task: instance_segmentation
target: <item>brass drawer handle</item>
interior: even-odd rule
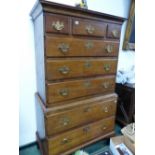
[[[61,141],[61,144],[66,144],[72,141],[70,140],[72,139],[65,138]]]
[[[64,54],[67,54],[70,48],[70,46],[69,45],[65,43],[62,43],[58,45],[58,49]]]
[[[84,84],[85,87],[88,88],[91,86],[91,82],[89,81],[85,81]]]
[[[64,97],[67,97],[69,94],[69,90],[66,88],[62,89],[59,91],[59,93],[60,95]]]
[[[65,75],[69,73],[70,72],[70,68],[66,66],[64,66],[58,69],[58,70],[61,74]]]
[[[88,43],[87,41],[85,45],[86,49],[91,49],[95,46],[94,45],[92,41],[88,41]]]
[[[91,112],[91,108],[90,107],[86,107],[85,109],[84,107],[84,112],[87,113],[87,112]]]
[[[54,22],[53,21],[52,26],[55,30],[60,31],[63,29],[64,29],[64,23],[59,21],[55,21],[57,22]]]
[[[60,121],[60,122],[63,126],[67,126],[70,122],[69,118],[65,117],[66,118],[62,118]]]
[[[112,32],[112,36],[115,38],[119,37],[119,31],[117,30],[113,30]]]
[[[83,128],[83,132],[88,133],[90,131],[90,127],[88,126]]]
[[[93,34],[95,30],[95,29],[92,25],[88,25],[87,27],[86,25],[86,30],[88,33],[89,34]]]
[[[112,53],[114,47],[115,46],[110,44],[108,45],[107,45],[105,49],[107,53]]]
[[[111,66],[109,65],[111,64],[105,64],[104,67],[105,72],[106,71],[110,71]]]
[[[102,126],[101,128],[104,132],[107,128],[107,126]]]
[[[103,88],[108,89],[110,87],[110,83],[108,82],[104,82],[103,84],[102,82],[102,87],[105,87]]]
[[[108,113],[109,112],[108,107],[105,107],[104,110],[105,113]]]

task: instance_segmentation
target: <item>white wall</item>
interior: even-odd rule
[[[35,0],[25,0],[27,1],[22,0],[21,2],[20,9],[20,15],[18,19],[20,23],[20,38],[19,46],[21,47],[20,64],[20,104],[19,111],[20,109],[19,128],[19,135],[20,133],[19,145],[22,146],[24,145],[35,141],[36,124],[35,111],[34,94],[36,91],[36,85],[35,68],[34,45],[33,26],[32,22],[29,16],[30,11],[33,6],[35,2]],[[129,7],[131,0],[98,0],[87,0],[88,2],[89,8],[98,11],[96,10],[106,13],[126,18],[128,15]],[[120,52],[119,57],[122,57],[126,61],[130,60],[128,59],[129,55],[132,61],[134,57],[134,53],[128,52],[122,52],[121,47],[120,45]],[[121,43],[122,44],[124,33],[124,31],[125,25],[124,25],[122,30],[122,34]],[[64,0],[54,0],[61,3],[62,2],[64,3]],[[65,2],[69,2],[73,4],[73,1],[66,1]]]
[[[36,87],[35,66],[35,60],[34,45],[33,24],[29,15],[31,9],[35,2],[35,0],[28,0],[24,1],[24,0],[21,2],[20,9],[20,16],[18,16],[18,21],[20,21],[20,29],[18,29],[20,36],[17,37],[20,37],[19,48],[21,49],[20,54],[20,91],[19,118],[19,145],[21,146],[31,142],[35,141],[36,122],[35,113],[35,109],[34,94],[36,91]]]

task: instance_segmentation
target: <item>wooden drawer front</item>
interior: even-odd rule
[[[75,18],[75,19],[72,20],[73,35],[80,35],[95,36],[103,37],[107,34],[106,33],[107,24],[103,22],[97,21],[88,20]]]
[[[115,84],[115,76],[111,76],[109,77],[103,77],[90,79],[82,80],[74,80],[65,82],[61,82],[55,83],[47,84],[47,92],[48,104],[52,104],[53,103],[67,100],[72,99],[79,97],[90,96],[88,95],[99,94],[109,92],[114,92]]]
[[[47,59],[46,70],[46,76],[47,80],[65,79],[69,78],[78,77],[84,77],[98,75],[112,74],[116,73],[117,61],[117,59],[113,58],[105,59],[107,58],[93,59],[94,58],[88,59],[80,58],[78,59],[57,59],[59,60],[53,59]]]
[[[101,119],[111,116],[115,115],[116,109],[116,99],[105,101],[97,101],[92,104],[92,103],[82,106],[61,112],[54,114],[48,115],[46,121],[47,135],[49,136],[60,133],[60,132],[69,130],[70,129],[74,127],[75,127]],[[82,117],[79,118],[79,113]]]
[[[63,154],[63,152],[64,152],[86,142],[88,142],[88,141],[98,137],[103,136],[103,134],[109,133],[110,132],[114,130],[114,117],[111,117],[100,121],[98,121],[94,123],[69,131],[66,132],[57,136],[53,137],[50,139],[48,139],[48,143],[49,155],[54,155]]]
[[[107,35],[108,38],[119,39],[120,37],[121,29],[121,25],[115,24],[108,24],[108,28]]]
[[[51,57],[55,57],[76,56],[117,56],[118,54],[119,48],[119,44],[118,42],[114,42],[99,40],[87,40],[71,38],[66,38],[60,37],[62,38],[52,37],[46,36],[46,56]]]
[[[50,14],[46,14],[45,17],[45,31],[48,32],[59,33],[68,34],[69,32],[70,27],[69,26],[69,18],[65,16],[57,15]]]

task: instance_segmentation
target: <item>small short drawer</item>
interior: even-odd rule
[[[57,33],[64,34],[68,34],[69,32],[70,27],[69,24],[70,26],[69,21],[69,17],[64,16],[60,15],[49,14],[45,14],[45,31],[48,32]]]
[[[108,24],[107,34],[107,38],[119,39],[120,37],[121,29],[121,25],[117,24]]]
[[[47,59],[46,62],[46,79],[48,80],[65,79],[81,77],[95,76],[100,75],[116,74],[117,63],[117,59],[115,58],[88,58],[79,58],[71,59],[67,58],[69,59]]]
[[[60,37],[62,38],[56,37],[46,36],[45,42],[46,44],[46,56],[51,57],[59,57],[76,56],[74,57],[81,56],[116,56],[118,55],[119,47],[119,43],[117,42],[111,41],[97,40],[81,39],[65,37]]]
[[[104,119],[91,124],[86,125],[79,128],[74,129],[58,135],[58,136],[53,137],[49,139],[48,138],[47,144],[48,142],[48,147],[49,155],[55,155],[62,154],[66,151],[70,149],[74,148],[95,138],[97,138],[104,135],[104,134],[108,134],[108,133],[113,131],[114,129],[114,124],[115,120],[114,117],[109,117],[111,118]]]
[[[103,37],[107,34],[106,33],[107,24],[103,22],[99,21],[95,21],[84,19],[83,19],[76,18],[72,19],[72,30],[73,35],[79,35],[94,36]]]
[[[57,102],[67,101],[68,100],[80,97],[89,96],[97,94],[101,94],[110,92],[114,92],[115,84],[115,76],[108,76],[104,77],[94,78],[89,78],[81,80],[73,80],[64,82],[52,83],[48,83],[46,89],[47,87],[47,100],[48,104],[57,104]]]
[[[47,134],[48,136],[52,136],[55,134],[66,131],[74,127],[77,127],[85,124],[86,123],[90,123],[100,119],[106,118],[112,116],[114,116],[116,111],[116,106],[117,98],[113,96],[112,96],[108,98],[99,97],[93,98],[93,101],[90,101],[90,99],[85,100],[81,101],[83,102],[83,104],[78,106],[71,109],[68,109],[60,112],[52,113],[46,116],[46,128]],[[79,115],[83,116],[79,118]]]

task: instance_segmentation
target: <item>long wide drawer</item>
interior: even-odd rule
[[[115,118],[113,117],[109,117],[111,118],[104,119],[88,125],[77,128],[73,130],[68,131],[57,136],[53,137],[49,139],[48,140],[48,147],[49,155],[60,155],[64,153],[64,152],[88,141],[104,135],[114,130],[114,126]]]
[[[117,59],[115,58],[95,58],[97,59],[91,58],[86,58],[88,59],[82,58],[77,59],[79,58],[71,59],[68,58],[64,59],[47,59],[46,62],[46,79],[49,80],[65,79],[69,78],[82,77],[94,76],[97,75],[114,74],[116,73],[117,63]]]
[[[61,38],[46,36],[46,56],[51,57],[57,57],[76,56],[116,56],[118,55],[119,47],[119,43],[117,42],[98,40],[94,40],[71,38],[63,37]]]
[[[59,102],[68,100],[80,97],[88,96],[96,94],[101,94],[110,92],[114,92],[115,86],[115,76],[104,76],[106,77],[90,78],[79,80],[74,80],[62,82],[52,83],[47,83],[47,100],[48,104],[56,104],[56,102]]]
[[[75,127],[86,124],[87,123],[93,122],[100,119],[115,115],[116,109],[117,98],[113,96],[110,96],[107,98],[100,97],[95,100],[93,99],[92,101],[90,100],[83,101],[83,104],[79,106],[69,109],[59,112],[53,113],[46,115],[46,132],[48,136],[51,136],[58,133],[66,131],[74,127]],[[83,116],[81,117],[79,119],[79,116]],[[85,102],[87,103],[84,103]]]

